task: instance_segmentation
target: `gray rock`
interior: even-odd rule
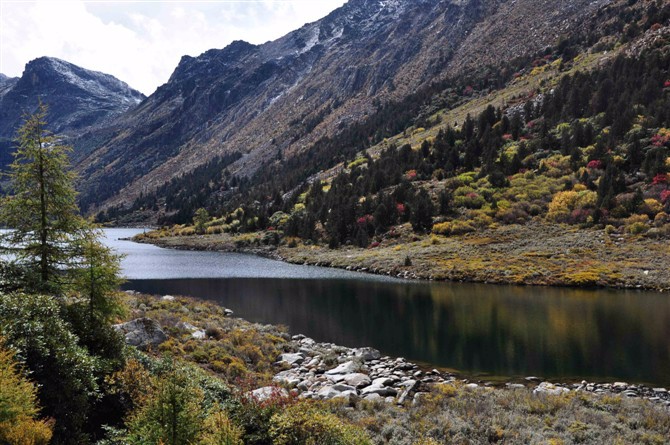
[[[257,389],[251,392],[252,396],[257,400],[261,402],[269,399],[273,397],[280,397],[285,398],[289,396],[287,389],[269,386]]]
[[[339,383],[341,384],[337,384],[333,385],[333,389],[341,392],[352,391],[355,393],[356,393],[356,388],[352,386]]]
[[[285,362],[291,365],[295,364],[299,364],[303,362],[305,358],[303,354],[297,353],[285,353],[280,355],[278,361],[281,362]]]
[[[416,406],[422,404],[425,399],[429,394],[430,393],[424,392],[416,392],[414,396],[412,401],[412,405]]]
[[[371,394],[377,394],[383,397],[392,396],[396,396],[398,392],[395,388],[380,386],[372,385],[367,387],[366,387],[361,390],[361,395],[364,396]]]
[[[373,380],[372,383],[373,386],[385,386],[392,385],[394,381],[394,380],[388,377],[381,377]]]
[[[378,350],[367,347],[362,348],[354,349],[354,356],[362,358],[364,361],[368,361],[377,360],[381,358],[381,354]]]
[[[308,391],[311,386],[312,384],[313,383],[308,380],[304,380],[299,383],[295,386],[301,391]]]
[[[224,316],[229,317],[230,317],[235,313],[230,309],[226,309],[228,308],[224,309]]]
[[[167,340],[167,336],[155,320],[148,318],[140,318],[121,324],[113,325],[114,329],[124,335],[126,343],[140,349],[144,349],[157,346]]]
[[[341,382],[344,380],[345,376],[344,374],[333,374],[331,375],[326,375],[326,378],[333,383],[336,383]]]
[[[316,394],[316,397],[323,400],[328,400],[340,395],[341,391],[339,391],[332,386],[325,386],[319,390]]]
[[[358,388],[368,386],[372,383],[370,377],[365,374],[359,373],[354,373],[350,374],[345,374],[343,379],[346,384]]]
[[[350,391],[344,391],[339,394],[334,396],[331,400],[338,400],[342,399],[351,405],[355,404],[358,400],[359,398],[355,390],[354,391],[348,390]]]
[[[359,365],[353,361],[348,361],[340,365],[333,369],[328,370],[324,373],[327,375],[344,374],[349,374],[354,373],[360,370],[360,365]]]
[[[161,298],[164,301],[174,301],[175,299],[175,297],[170,295],[166,295]]]
[[[569,389],[555,385],[551,383],[547,382],[541,382],[533,391],[534,394],[540,394],[545,393],[543,394],[559,395],[563,393],[569,392]]]
[[[302,379],[291,370],[286,370],[288,371],[283,371],[274,376],[273,379],[274,382],[288,386],[290,388],[295,387],[301,383]]]
[[[379,394],[375,393],[373,393],[366,395],[364,398],[364,400],[371,401],[381,401],[383,400],[381,396]]]
[[[189,323],[185,322],[180,322],[176,324],[177,328],[191,332],[191,336],[196,339],[202,339],[206,338],[206,334],[204,330],[197,327]]]

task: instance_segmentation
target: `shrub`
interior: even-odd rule
[[[26,379],[18,369],[13,352],[4,346],[4,340],[0,337],[0,443],[35,445],[47,445],[52,438],[52,422],[34,419],[38,415],[37,399],[37,389],[34,384]]]
[[[631,216],[625,220],[625,228],[626,232],[636,235],[646,232],[649,228],[649,219],[647,215],[641,215],[637,214]]]
[[[664,173],[659,173],[654,176],[654,177],[652,181],[652,185],[667,184],[668,182],[668,175]]]
[[[437,223],[433,225],[432,232],[436,234],[448,236],[451,232],[451,222],[440,222],[442,223]]]
[[[272,416],[270,420],[270,435],[275,445],[367,445],[371,443],[363,431],[350,424],[345,423],[339,418],[333,414],[306,403],[301,403],[293,406]]]
[[[566,222],[570,223],[579,222],[583,222],[591,214],[590,210],[595,206],[597,198],[597,193],[587,190],[578,192],[574,191],[564,191],[556,193],[549,205],[547,218],[557,222]]]
[[[471,192],[461,196],[455,196],[454,202],[457,207],[464,207],[470,209],[479,209],[483,207],[486,202],[484,198],[475,192]]]
[[[455,221],[439,223],[434,225],[432,231],[433,233],[446,236],[451,235],[457,235],[472,232],[474,232],[476,229],[470,221],[453,220]]]
[[[199,445],[243,445],[242,437],[244,432],[243,429],[233,423],[222,409],[216,409],[206,418],[204,425],[204,433]]]
[[[587,167],[589,169],[603,169],[603,162],[599,160],[592,160],[588,162]]]
[[[224,227],[221,225],[217,225],[215,226],[211,226],[206,229],[206,234],[210,235],[215,234],[219,234],[224,233]]]
[[[201,389],[196,386],[182,369],[177,367],[171,371],[151,380],[151,385],[148,396],[143,402],[132,414],[127,423],[128,429],[128,444],[161,443],[167,445],[177,445],[189,443],[195,443],[204,426],[204,418],[202,414],[202,406],[204,399],[204,395]]]
[[[662,205],[659,201],[649,198],[651,199],[645,199],[638,209],[639,212],[647,215],[650,219],[654,218],[656,214],[660,213],[663,209]]]
[[[96,377],[99,373],[100,365],[99,361],[78,344],[78,339],[70,330],[68,325],[63,319],[60,306],[54,297],[25,294],[0,295],[0,333],[5,336],[8,345],[17,351],[17,358],[25,364],[31,373],[31,377],[40,385],[39,397],[44,409],[44,414],[55,419],[54,435],[57,443],[84,443],[88,440],[84,431],[92,402],[99,392]]]
[[[640,222],[636,222],[632,224],[627,226],[626,225],[626,230],[630,233],[634,235],[643,233],[647,231],[649,227],[645,224]]]

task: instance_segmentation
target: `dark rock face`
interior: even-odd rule
[[[104,123],[138,105],[145,98],[142,94],[111,75],[90,71],[56,58],[42,57],[29,62],[20,78],[0,77],[0,162],[0,169],[6,164],[16,130],[20,126],[24,114],[35,111],[40,100],[49,106],[48,126],[51,131],[68,136],[78,135],[96,125]]]
[[[559,37],[578,27],[609,0],[572,0],[567,8],[562,3],[543,0],[390,0],[383,1],[351,0],[346,4],[319,21],[307,25],[277,40],[258,46],[238,41],[221,50],[210,50],[197,57],[184,57],[168,82],[139,106],[118,119],[108,128],[90,133],[78,141],[78,169],[84,179],[81,198],[96,210],[104,206],[128,204],[142,193],[147,193],[174,177],[188,172],[217,156],[239,151],[245,155],[230,168],[234,172],[249,175],[280,152],[285,160],[305,150],[319,138],[331,135],[375,110],[375,104],[405,97],[420,87],[449,75],[465,73],[474,66],[495,65],[555,44]]]

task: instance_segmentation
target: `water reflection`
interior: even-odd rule
[[[598,380],[619,379],[670,386],[670,302],[665,294],[600,290],[596,291],[567,289],[437,283],[382,282],[361,280],[323,279],[283,279],[234,278],[230,279],[189,279],[131,280],[125,287],[149,293],[190,295],[217,301],[248,320],[287,325],[294,332],[304,333],[317,339],[352,346],[373,346],[388,354],[457,369],[470,373],[511,376],[537,375],[557,379],[584,378]]]

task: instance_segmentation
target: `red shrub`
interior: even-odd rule
[[[666,80],[664,83],[664,88],[670,88],[670,80]]]
[[[504,134],[503,133],[502,139],[506,141],[512,140],[513,138],[512,134],[508,133]]]
[[[666,134],[659,133],[652,136],[651,141],[652,145],[659,147],[666,145],[670,140],[670,136]]]
[[[661,192],[660,196],[661,202],[665,204],[666,203],[669,201],[670,201],[670,190],[665,190]]]
[[[603,164],[602,161],[598,160],[592,160],[587,164],[587,168],[592,169],[601,169],[603,168]]]
[[[396,210],[398,214],[402,215],[405,213],[406,209],[405,205],[402,203],[397,203],[396,206]]]
[[[374,248],[379,247],[380,243],[378,242],[374,242],[370,244],[369,248]]]
[[[373,216],[369,214],[367,214],[357,219],[357,224],[360,226],[365,226],[368,224],[372,224],[374,220]]]
[[[667,184],[668,182],[668,175],[663,173],[658,173],[653,179],[652,184],[654,185],[663,184]]]

